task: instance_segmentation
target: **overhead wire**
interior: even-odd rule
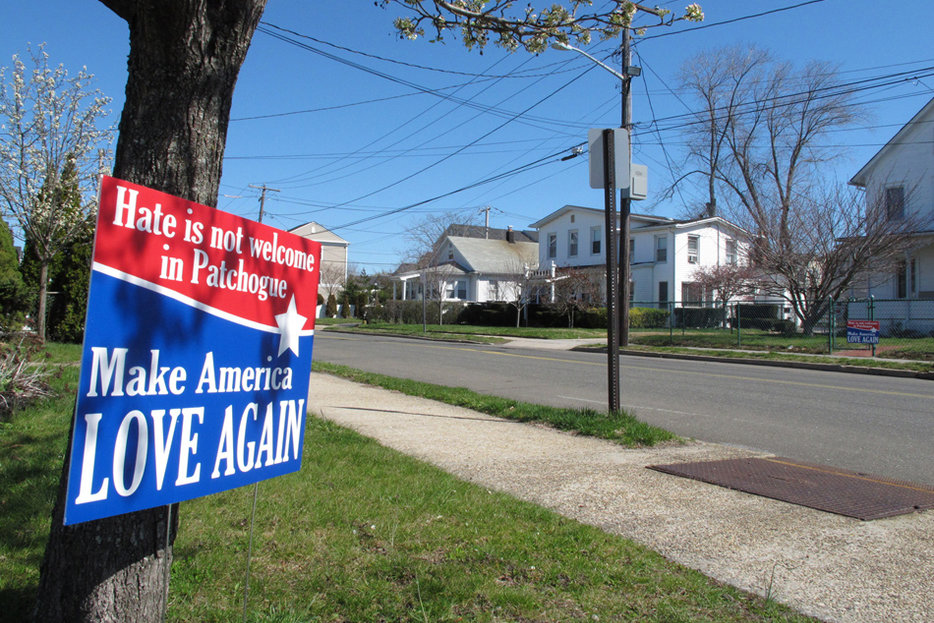
[[[351,66],[397,82],[401,81],[382,72],[363,67],[356,63],[346,61],[327,53],[324,53],[300,42],[289,39],[278,33],[272,32],[266,32],[272,36],[288,42],[313,52],[321,54],[328,58],[342,62]],[[447,96],[447,98],[462,104],[473,107],[496,114],[505,115],[510,122],[516,119],[516,115],[497,110],[487,106],[479,106],[474,104],[469,100]],[[277,180],[277,183],[293,182],[299,179],[313,179],[306,177],[312,172],[307,172],[297,176],[293,176],[281,180]],[[530,120],[535,121],[534,117],[530,115],[524,114],[520,123],[528,123]],[[548,126],[551,130],[557,125],[561,125],[563,121],[556,121],[548,120]],[[413,84],[408,81],[401,80],[402,83]],[[371,145],[382,139],[378,139],[370,143]],[[428,92],[438,90],[422,89]],[[386,133],[383,138],[392,133]]]
[[[452,127],[448,128],[434,136],[425,139],[417,145],[404,149],[402,155],[409,153],[419,147],[424,146],[440,138],[445,136],[452,131],[469,123],[470,123],[482,114],[478,112],[472,117],[464,120]],[[423,131],[434,125],[435,121],[427,123],[410,135],[404,138],[410,138],[419,132]],[[327,181],[334,181],[345,178],[354,173],[349,173],[340,177],[332,178]],[[478,96],[493,85],[487,85],[484,89],[473,95],[471,99]],[[460,153],[471,145],[467,145],[454,150],[454,154]],[[500,101],[500,104],[515,96],[519,93],[515,93]],[[414,116],[413,120],[425,115],[421,113]],[[531,60],[527,58],[522,64],[529,62]],[[392,144],[396,145],[400,143],[402,139]],[[445,113],[446,116],[451,113]],[[450,153],[445,158],[450,156]]]
[[[678,30],[672,30],[642,37],[639,41],[646,41],[653,40],[665,37],[685,35],[708,29],[736,23],[748,20],[797,9],[810,5],[822,3],[827,0],[806,0],[806,1],[757,13],[715,22],[701,24]]]
[[[818,3],[824,0],[812,0],[809,2],[804,2],[791,6],[759,13],[752,15],[707,25],[705,27],[711,27],[718,26],[730,23],[734,23],[743,19],[751,19],[755,17],[759,17],[782,11]],[[652,120],[650,123],[650,127],[654,126],[655,131],[659,136],[659,143],[664,144],[660,132],[666,132],[677,128],[671,127],[661,127],[660,122],[664,121],[666,122],[685,118],[689,116],[690,114],[672,116],[664,118],[656,118],[653,111]],[[644,38],[641,40],[643,41],[660,37],[689,32],[695,29],[688,29],[677,32],[667,33]],[[858,92],[865,90],[884,88],[886,85],[876,85],[874,86],[868,86],[864,88],[853,92]],[[354,222],[339,227],[350,227],[358,224]],[[466,187],[452,192],[460,192],[470,187]],[[443,195],[439,195],[438,198],[447,196],[447,192]],[[483,181],[484,184],[496,177]],[[397,214],[397,209],[391,212]],[[398,210],[408,209],[407,207]],[[476,144],[474,142],[469,145]],[[928,76],[922,76],[925,78]],[[668,157],[666,153],[666,158]]]
[[[433,163],[398,180],[382,187],[359,196],[341,205],[346,205],[374,195],[393,187],[441,164],[460,152],[490,136],[557,94],[591,71],[593,66],[584,70],[579,74],[550,92],[502,123],[489,130],[473,141],[443,157]]]
[[[568,148],[540,159],[470,184],[420,201],[375,215],[330,228],[332,231],[352,227],[362,223],[394,215],[438,200],[509,176],[524,172],[550,164],[562,161],[556,157],[563,154],[576,147],[582,147],[584,143]]]

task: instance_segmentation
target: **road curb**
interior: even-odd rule
[[[621,349],[620,355],[640,357],[676,359],[740,364],[828,371],[901,378],[915,378],[925,380],[934,380],[934,372],[922,372],[884,368],[877,368],[828,363],[772,360],[736,357],[725,357],[697,354],[671,353]],[[437,337],[386,333],[369,333],[354,331],[343,331],[336,328],[329,327],[316,330],[338,333],[412,339],[493,346],[498,344],[478,342],[467,339],[461,340],[448,337],[441,338]],[[606,347],[577,346],[569,351],[606,353]]]
[[[625,350],[620,349],[620,355],[642,357],[676,359],[740,364],[828,371],[905,378],[916,378],[926,380],[934,380],[934,372],[917,372],[917,371],[867,367],[814,362],[769,360],[749,358],[712,356],[708,355],[695,355],[679,353],[671,353]],[[606,348],[579,347],[573,350],[589,352],[606,352]]]

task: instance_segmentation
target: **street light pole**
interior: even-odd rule
[[[631,281],[631,268],[630,257],[631,253],[630,226],[631,200],[628,193],[621,189],[620,196],[620,228],[619,289],[619,329],[618,333],[620,346],[629,346]],[[630,31],[627,27],[622,30],[622,59],[621,126],[626,132],[631,130],[631,92],[630,85],[632,76],[630,72],[631,55],[630,40]],[[630,141],[630,152],[621,157],[627,157],[632,162]]]

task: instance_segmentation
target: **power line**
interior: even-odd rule
[[[730,111],[737,115],[751,114],[765,110],[795,105],[811,99],[824,99],[887,87],[934,75],[934,65],[916,71],[928,73],[903,72],[837,84],[806,91],[778,95],[764,99],[742,102],[731,109],[725,106],[714,109],[713,113]],[[695,125],[704,122],[694,119],[701,111],[690,112],[654,119],[649,122],[638,123],[636,126],[657,125],[663,122],[681,121],[678,125],[659,129],[663,131],[682,128],[686,125]],[[877,84],[866,84],[881,80],[887,81]],[[718,117],[722,120],[726,117]]]
[[[682,35],[698,31],[722,26],[783,12],[797,9],[806,6],[824,2],[826,0],[807,0],[807,1],[758,13],[716,22],[708,23],[676,31],[670,31],[644,37],[637,41],[642,42],[670,36]]]
[[[557,72],[532,73],[553,66],[567,65],[563,62],[557,62],[540,66],[526,70],[530,73],[521,72],[511,72],[507,74],[495,74],[467,72],[423,65],[385,57],[332,43],[327,41],[261,20],[260,25],[269,27],[285,33],[336,49],[380,61],[417,69],[439,73],[469,77],[488,79],[523,79],[553,75]],[[569,72],[574,70],[566,67],[559,72]]]
[[[519,118],[526,113],[552,97],[569,86],[593,69],[589,68],[577,76],[566,82],[509,119],[485,133],[464,147],[454,151],[428,166],[421,169],[397,181],[378,189],[365,194],[355,199],[345,202],[344,205],[366,198],[395,186],[424,172],[444,162],[469,147],[498,131],[513,121]]]
[[[365,222],[394,215],[438,200],[503,178],[521,173],[549,164],[562,161],[556,157],[567,153],[570,149],[565,149],[538,160],[515,168],[445,193],[440,194],[424,200],[368,217],[367,217],[328,229],[334,230],[352,227]],[[571,147],[582,147],[584,143]]]
[[[514,111],[502,110],[476,103],[466,99],[459,98],[443,93],[443,91],[453,87],[437,88],[430,88],[416,83],[343,58],[339,56],[329,53],[260,26],[257,30],[282,41],[337,62],[412,89],[420,93],[431,95],[463,105],[468,106],[499,117],[507,118],[515,115]],[[533,120],[550,125],[565,125],[564,120],[541,117],[527,117],[528,122]],[[553,74],[545,74],[549,76]]]
[[[425,130],[441,120],[437,119],[427,123],[413,133],[404,138],[409,138],[420,132]],[[432,141],[437,139],[447,134],[450,130],[450,129],[446,131],[429,139],[423,140],[420,146],[426,145]],[[417,120],[426,114],[423,112],[413,116],[408,123]],[[478,93],[474,94],[471,99],[478,96],[488,89],[493,85],[489,85]],[[334,178],[332,177],[329,181],[333,182],[334,181],[345,178],[353,173],[349,173],[341,177]],[[462,148],[458,148],[454,153],[458,153],[464,150],[471,145],[467,145]],[[403,154],[414,150],[417,146],[415,147],[411,147],[404,151]],[[370,142],[367,146],[372,145],[382,139],[378,139]],[[391,145],[397,145],[405,139],[400,139],[395,142]],[[459,125],[464,125],[473,119],[462,122],[455,128],[461,126]],[[440,105],[440,103],[436,103],[436,104],[429,108],[429,110],[434,107]],[[392,132],[389,133],[385,134],[384,133],[383,137],[389,136]],[[526,59],[523,64],[530,62],[530,59]],[[353,165],[348,165],[342,168],[348,168]],[[494,66],[500,62],[502,61],[497,61]],[[398,127],[397,130],[404,126],[405,124],[402,126]],[[445,158],[450,157],[449,153]],[[479,113],[473,117],[479,116]],[[445,160],[443,157],[441,161]],[[505,99],[501,101],[506,101]]]

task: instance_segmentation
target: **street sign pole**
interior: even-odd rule
[[[617,238],[616,229],[617,213],[615,196],[616,188],[616,171],[614,129],[603,129],[604,196],[605,200],[606,262],[607,341],[608,407],[609,412],[614,413],[620,411],[619,356],[619,341],[617,335],[619,327],[619,318],[617,281],[618,277],[617,266]]]

